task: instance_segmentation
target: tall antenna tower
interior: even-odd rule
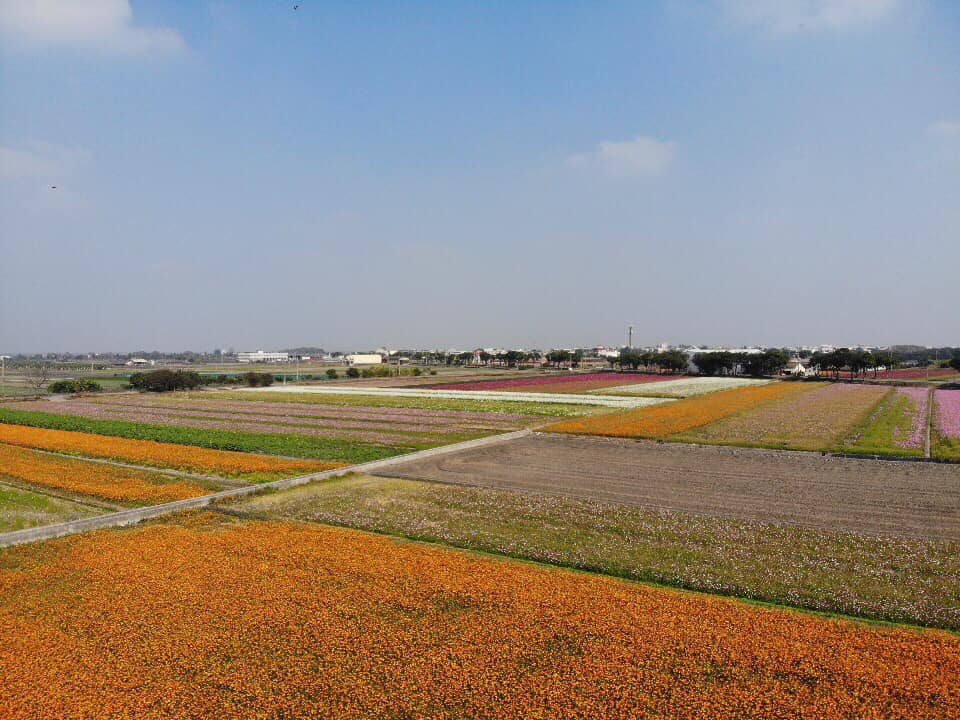
[[[628,329],[628,348],[632,349],[633,347],[632,339],[634,326],[629,324]]]

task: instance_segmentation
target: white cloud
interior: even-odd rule
[[[868,24],[881,20],[893,14],[901,0],[718,0],[726,15],[736,23],[759,27],[768,31],[779,34],[812,30],[840,30]]]
[[[928,132],[932,135],[943,138],[954,139],[960,139],[960,122],[954,121],[940,121],[932,124],[928,127]]]
[[[75,170],[90,160],[93,154],[81,148],[69,148],[41,142],[32,142],[18,148],[0,144],[0,179],[17,183],[57,185],[72,175]]]
[[[5,42],[15,46],[42,47],[59,46],[129,54],[160,52],[167,53],[179,51],[185,47],[183,39],[179,32],[170,28],[146,28],[135,25],[129,0],[0,0],[0,32]]]
[[[620,142],[608,141],[601,142],[595,151],[571,156],[566,160],[571,166],[583,168],[598,168],[611,175],[618,176],[650,176],[662,174],[672,164],[676,143],[667,141],[659,141],[650,137],[638,136],[634,139]]]

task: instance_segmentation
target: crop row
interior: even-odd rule
[[[192,718],[257,717],[420,718],[736,718],[947,718],[960,716],[960,640],[946,633],[872,627],[594,576],[503,561],[351,531],[298,523],[240,522],[200,515],[172,524],[84,534],[0,553],[0,716],[14,720],[60,717],[188,717]]]
[[[635,395],[653,397],[664,397],[683,398],[755,385],[767,384],[772,381],[745,378],[695,377],[632,385],[624,385],[598,390],[602,394],[627,395]]]
[[[409,450],[404,447],[369,444],[338,439],[287,434],[261,434],[246,432],[188,427],[155,425],[117,420],[98,419],[42,412],[0,408],[0,423],[5,423],[120,437],[248,453],[260,453],[348,463],[364,462],[394,456]]]
[[[924,454],[930,389],[923,387],[900,387],[890,392],[875,409],[867,421],[854,431],[844,444],[843,450],[854,453],[903,456],[920,456]]]
[[[796,383],[773,383],[763,385],[738,388],[671,402],[659,406],[565,421],[550,426],[548,430],[555,432],[621,437],[663,438],[706,425],[739,412],[773,401],[812,390],[815,385]]]
[[[416,410],[427,410],[443,413],[454,412],[458,413],[495,414],[507,417],[520,418],[524,416],[547,417],[569,417],[581,415],[590,408],[554,403],[518,401],[514,397],[512,401],[497,401],[489,399],[477,400],[450,393],[451,397],[428,396],[424,397],[399,397],[380,395],[353,395],[347,394],[319,395],[307,392],[301,387],[296,391],[292,388],[283,393],[259,391],[231,391],[216,393],[216,400],[263,401],[273,403],[289,403],[344,407]],[[208,393],[187,393],[186,398],[208,398]]]
[[[877,372],[867,371],[865,377],[869,379],[898,380],[906,380],[943,379],[952,377],[958,373],[954,370],[949,368],[902,368]],[[849,371],[840,371],[839,378],[850,379],[852,375]],[[823,375],[831,377],[838,375],[832,371],[823,370]]]
[[[290,386],[285,388],[281,386],[267,391],[267,395],[286,393],[328,395],[352,395],[364,397],[392,397],[434,399],[462,399],[486,401],[516,402],[605,407],[628,408],[641,407],[656,404],[662,400],[651,398],[629,397],[610,397],[584,394],[542,393],[494,391],[448,390],[435,390],[414,388],[376,387],[350,387]]]
[[[960,390],[936,390],[935,395],[935,417],[936,453],[941,457],[960,460]]]
[[[628,383],[634,384],[664,380],[664,376],[652,374],[626,374],[607,372],[558,375],[540,377],[442,383],[423,386],[428,389],[444,390],[511,391],[528,391],[542,393],[580,393]]]
[[[807,390],[756,408],[746,409],[728,418],[680,435],[676,439],[699,443],[748,445],[772,448],[800,450],[830,450],[842,443],[851,430],[866,419],[880,400],[890,392],[889,388],[875,385],[829,384],[805,384]]]
[[[206,494],[215,488],[201,486],[194,482],[157,473],[153,473],[41,453],[33,450],[0,443],[0,476],[14,479],[30,484],[98,497],[106,500],[140,504],[154,504],[196,497]]]
[[[192,410],[207,409],[222,413],[254,414],[266,418],[279,417],[313,418],[321,420],[376,423],[383,426],[410,424],[418,426],[457,427],[485,427],[501,429],[515,429],[525,422],[537,420],[532,415],[445,411],[399,408],[341,406],[317,403],[273,402],[258,399],[245,401],[239,400],[223,399],[224,393],[198,393],[188,398],[178,394],[172,397],[148,395],[124,395],[99,397],[94,400],[97,404],[125,407]]]
[[[321,410],[305,410],[299,405],[285,406],[281,403],[271,404],[259,402],[233,403],[238,407],[228,407],[221,403],[213,401],[182,403],[175,406],[162,406],[134,403],[99,403],[78,404],[69,401],[60,403],[57,407],[82,408],[91,412],[140,413],[183,418],[209,419],[240,423],[257,423],[265,425],[292,426],[345,431],[375,431],[406,435],[433,437],[473,430],[512,430],[517,428],[517,423],[508,421],[488,422],[484,419],[464,421],[430,417],[426,412],[416,416],[393,416],[381,419],[374,416],[344,417]]]
[[[257,454],[223,451],[145,440],[130,439],[70,431],[40,428],[0,423],[0,442],[19,446],[165,468],[171,468],[196,473],[264,480],[325,470],[340,466],[342,463],[284,459]]]
[[[333,438],[386,445],[425,445],[441,441],[455,442],[464,434],[474,437],[484,432],[445,427],[392,423],[382,424],[358,420],[334,420],[311,418],[265,416],[255,413],[224,412],[205,406],[189,408],[136,407],[72,400],[57,403],[55,407],[58,413],[98,419],[110,419],[149,423],[156,425],[181,426],[206,429],[246,431],[265,434],[295,434],[323,438]],[[52,408],[48,401],[18,404],[21,409],[46,411]]]

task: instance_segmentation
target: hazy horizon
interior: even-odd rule
[[[65,349],[60,350],[0,351],[3,355],[22,356],[57,354],[84,355],[131,355],[139,353],[157,353],[171,355],[181,353],[214,354],[219,350],[238,352],[246,352],[259,350],[284,352],[299,348],[315,348],[330,352],[352,352],[375,351],[381,348],[392,350],[446,351],[451,350],[467,351],[482,348],[541,350],[561,348],[588,348],[602,346],[619,350],[628,345],[625,341],[621,343],[573,343],[565,345],[519,345],[487,344],[435,345],[419,346],[403,344],[387,348],[381,345],[340,347],[302,344],[282,344],[274,346],[246,346],[240,347],[229,345],[222,348],[182,348],[166,349],[142,347],[129,349],[87,350]],[[893,343],[889,345],[881,345],[873,343],[756,343],[734,344],[726,343],[702,344],[682,342],[668,343],[671,347],[690,346],[709,348],[723,348],[733,350],[752,347],[769,348],[786,348],[827,346],[852,348],[857,347],[905,347],[916,346],[931,349],[954,348],[960,345],[933,345],[914,343]],[[655,348],[663,343],[641,343],[634,340],[634,348]]]
[[[626,325],[635,325],[634,344],[891,345],[960,346],[960,83],[960,4],[940,0],[734,0],[583,3],[298,3],[88,0],[82,18],[69,0],[9,1],[0,8],[0,353],[275,349],[308,345],[342,350],[380,347],[552,347],[626,343]]]

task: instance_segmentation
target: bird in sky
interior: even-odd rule
[[[51,186],[51,189],[57,189],[57,187],[58,186],[55,185]]]

